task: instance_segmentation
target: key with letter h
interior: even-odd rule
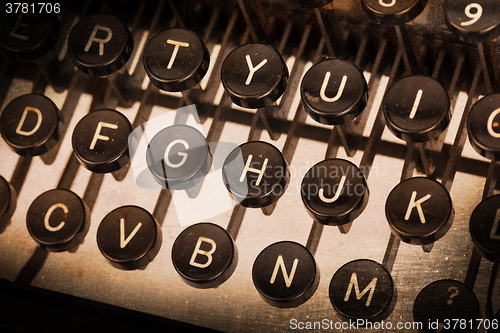
[[[226,159],[222,168],[223,180],[227,188],[234,200],[244,207],[261,208],[265,215],[270,215],[274,209],[274,205],[279,198],[284,194],[288,185],[290,176],[288,165],[280,151],[275,147],[267,142],[257,141],[252,141],[243,144],[233,150]]]

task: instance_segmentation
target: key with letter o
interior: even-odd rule
[[[423,246],[424,251],[430,251],[430,246],[425,246],[431,244],[444,236],[448,231],[453,223],[454,211],[450,195],[444,186],[438,182],[429,178],[421,177],[417,177],[408,179],[398,184],[390,193],[387,199],[385,207],[386,216],[390,228],[394,235],[406,243]]]
[[[83,72],[95,76],[105,76],[114,73],[123,67],[131,55],[133,47],[133,41],[131,33],[121,20],[110,14],[99,13],[93,14],[82,19],[73,27],[68,38],[68,48],[69,52],[72,57],[77,68]]]
[[[434,282],[428,285],[420,291],[415,300],[413,307],[413,317],[416,322],[421,322],[423,325],[421,332],[427,333],[444,332],[476,332],[477,323],[476,321],[479,317],[479,305],[478,300],[473,291],[466,285],[458,281],[445,279]],[[464,322],[468,324],[461,328],[457,323]],[[438,323],[437,327],[431,327],[431,324],[437,321]],[[473,329],[469,324],[474,322]],[[446,322],[450,324],[448,327],[445,326]]]
[[[474,210],[470,218],[469,229],[472,239],[477,250],[486,258],[493,261],[497,261],[500,260],[500,195],[494,195],[483,200]]]
[[[216,287],[228,279],[232,274],[236,268],[238,257],[236,246],[230,235],[222,228],[216,224],[208,223],[198,223],[190,226],[180,233],[173,244],[172,251],[172,261],[176,270],[181,276],[185,282],[192,286],[199,288],[211,288]]]
[[[475,103],[469,113],[467,120],[467,127],[469,140],[473,148],[481,155],[491,159],[495,158],[500,160],[500,94],[491,94],[486,96],[485,96]]]
[[[304,176],[301,186],[301,194],[302,200],[309,214],[317,221],[323,224],[330,225],[343,225],[351,222],[362,213],[368,202],[369,195],[368,186],[361,170],[349,161],[341,159],[329,159],[318,163],[311,168]]]
[[[36,198],[29,207],[26,217],[26,224],[31,237],[43,247],[50,251],[72,250],[82,242],[90,226],[90,221],[88,209],[80,197],[71,191],[64,189],[55,189],[43,193]]]
[[[72,140],[72,144],[75,155],[82,165],[92,172],[101,173],[106,173],[113,172],[118,170],[129,162],[128,145],[128,137],[131,132],[131,125],[127,118],[118,111],[102,109],[91,112],[80,120],[73,131]]]
[[[99,226],[97,232],[97,244],[100,251],[109,262],[115,267],[122,269],[140,269],[145,268],[150,261],[154,259],[161,245],[161,230],[157,222],[149,212],[138,206],[123,206],[113,210],[104,217]]]
[[[379,321],[386,318],[392,310],[391,306],[395,304],[395,295],[393,279],[385,267],[374,261],[366,259],[359,259],[347,263],[337,270],[331,280],[329,288],[329,297],[333,306],[342,317],[347,320],[354,320],[361,319],[373,321]]]
[[[252,269],[252,277],[254,285],[264,300],[274,306],[284,308],[295,307],[305,302],[313,295],[317,288],[319,283],[319,269],[313,256],[307,248],[295,242],[283,241],[271,245],[265,248],[256,258]]]
[[[222,170],[223,180],[227,188],[234,200],[244,207],[261,208],[271,205],[279,199],[285,192],[289,182],[290,174],[288,165],[280,151],[274,146],[266,142],[258,141],[252,141],[243,144],[236,148],[229,154],[224,163]]]
[[[18,97],[10,102],[5,108],[0,116],[0,132],[3,138],[10,147],[18,154],[22,156],[35,156],[40,155],[50,150],[56,143],[59,138],[59,124],[60,120],[59,111],[55,104],[46,96],[38,94],[26,94]]]
[[[148,146],[146,155],[146,159],[148,167],[157,182],[161,185],[172,190],[177,189],[185,189],[190,188],[201,182],[210,169],[212,160],[210,148],[203,134],[193,127],[185,125],[174,125],[163,129],[154,136]]]
[[[409,142],[423,142],[438,138],[441,133],[446,129],[451,119],[450,100],[447,92],[441,84],[433,78],[428,76],[413,75],[403,78],[392,85],[387,91],[383,101],[383,111],[387,126],[392,133],[399,138]]]

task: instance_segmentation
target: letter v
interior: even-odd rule
[[[133,231],[131,232],[129,236],[125,239],[125,222],[124,218],[120,218],[120,247],[123,248],[126,246],[138,231],[141,228],[142,224],[141,222],[137,224]]]

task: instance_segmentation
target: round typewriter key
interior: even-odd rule
[[[480,253],[489,260],[496,261],[500,260],[500,195],[494,195],[483,200],[474,210],[471,216],[469,227],[470,233],[475,246]]]
[[[472,43],[479,43],[494,39],[500,35],[500,2],[493,0],[444,0],[443,8],[447,25],[450,30],[458,35],[464,41]]]
[[[289,182],[290,174],[287,163],[279,150],[269,143],[260,141],[251,141],[243,144],[236,148],[229,154],[224,163],[222,170],[223,180],[228,190],[236,201],[241,205],[247,207],[259,208],[267,206],[277,201],[285,192]]]
[[[123,206],[113,210],[104,217],[99,226],[97,232],[97,243],[100,251],[110,262],[113,266],[123,269],[132,269],[143,268],[155,257],[159,250],[161,244],[160,235],[160,229],[157,223],[151,214],[142,208],[137,206]]]
[[[330,159],[318,163],[311,168],[304,176],[301,186],[301,194],[302,200],[310,215],[317,221],[323,224],[330,225],[342,225],[351,222],[361,214],[368,202],[369,195],[368,186],[361,170],[350,162],[342,159]]]
[[[272,46],[259,43],[249,43],[236,48],[227,56],[222,65],[221,72],[222,83],[226,92],[234,103],[240,106],[248,108],[262,108],[273,103],[282,95],[286,88],[289,74],[286,65],[281,56]]]
[[[0,175],[0,231],[6,222],[7,223],[15,209],[15,202],[16,196],[14,190],[10,184]]]
[[[146,156],[147,166],[160,185],[170,189],[187,189],[199,183],[208,172],[211,166],[211,157],[210,148],[204,136],[196,129],[190,126],[184,125],[174,125],[163,129],[155,135],[149,144]]]
[[[56,15],[52,14],[28,13],[30,14],[16,13],[7,13],[3,10],[0,15],[0,45],[13,57],[20,60],[34,60],[46,54],[55,44],[59,35],[60,25]]]
[[[337,59],[326,59],[312,66],[303,77],[300,90],[303,103],[308,114],[316,121],[324,124],[333,125],[341,124],[353,121],[365,108],[367,100],[367,84],[361,71],[355,65],[348,61]]]
[[[87,232],[90,224],[88,210],[80,197],[71,191],[63,189],[55,189],[43,193],[33,201],[28,210],[26,217],[27,228],[32,238],[48,250],[60,251],[72,249],[81,243]]]
[[[391,132],[399,138],[409,142],[423,142],[438,138],[441,133],[446,129],[451,119],[450,100],[447,92],[439,82],[433,78],[426,76],[415,75],[403,78],[392,85],[387,91],[383,101],[383,111],[387,126]]]
[[[362,319],[380,320],[389,315],[391,302],[394,296],[394,284],[391,276],[385,267],[374,261],[366,259],[358,259],[350,262],[342,266],[334,275],[331,280],[329,287],[329,297],[333,306],[344,318],[353,320]]]
[[[454,214],[451,198],[445,187],[438,182],[428,178],[419,177],[408,179],[397,185],[390,193],[387,199],[385,207],[386,217],[389,223],[389,226],[394,235],[399,238],[404,242],[417,245],[425,245],[430,244],[444,236],[450,228],[453,222]]]
[[[60,120],[59,115],[59,111],[55,104],[48,98],[39,94],[27,94],[16,98],[7,105],[0,116],[0,132],[3,138],[10,147],[18,154],[22,156],[36,156],[44,153],[54,146],[59,138],[58,125]]]
[[[95,76],[105,76],[114,73],[123,67],[131,55],[133,47],[133,41],[132,36],[128,28],[116,17],[109,14],[100,13],[88,16],[80,20],[71,30],[68,40],[68,50],[77,68],[83,72]]]
[[[256,288],[265,301],[274,306],[285,308],[288,307],[295,307],[307,301],[315,292],[319,283],[319,269],[313,256],[308,249],[298,243],[287,241],[282,241],[271,245],[267,247],[257,256],[252,269],[252,276],[253,282]]]
[[[458,281],[452,280],[439,280],[428,285],[420,291],[414,303],[413,310],[413,317],[416,322],[421,322],[423,326],[422,332],[428,333],[441,332],[475,332],[476,325],[472,329],[470,323],[476,324],[476,319],[479,318],[479,304],[476,296],[472,290],[466,285]],[[454,328],[454,322],[458,320],[463,326],[458,325]],[[435,322],[438,322],[437,326],[433,327]],[[468,325],[463,325],[464,321]]]
[[[128,147],[128,137],[131,132],[131,126],[127,118],[117,111],[104,109],[91,112],[80,120],[73,131],[72,140],[72,144],[74,152],[80,163],[92,172],[101,173],[108,173],[118,170],[129,162]]]
[[[226,230],[215,224],[209,223],[200,223],[187,227],[176,239],[172,248],[172,261],[176,270],[187,283],[193,286],[203,288],[216,287],[228,279],[233,273],[237,263],[237,252],[236,247],[231,237]]]
[[[467,127],[469,140],[473,148],[481,155],[491,159],[494,158],[500,159],[500,94],[490,94],[476,102],[470,111],[467,120]]]
[[[143,55],[144,67],[149,78],[154,85],[163,90],[176,92],[186,90],[198,84],[206,73],[208,69],[210,60],[208,51],[202,39],[193,31],[181,28],[172,28],[159,33],[152,38],[145,47]]]
[[[362,0],[362,6],[364,11],[371,19],[380,24],[387,25],[402,25],[414,19],[422,12],[428,0]]]
[[[9,209],[10,204],[11,200],[11,188],[8,182],[1,176],[0,177],[0,217],[2,217]]]

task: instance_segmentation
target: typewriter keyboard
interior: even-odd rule
[[[498,332],[500,328],[500,283],[497,270],[500,257],[500,167],[500,83],[499,66],[500,4],[493,0],[310,0],[190,0],[100,1],[89,0],[70,3],[2,3],[0,18],[0,221],[0,328],[11,331],[165,331],[172,329],[238,332],[325,331],[358,332]]]

